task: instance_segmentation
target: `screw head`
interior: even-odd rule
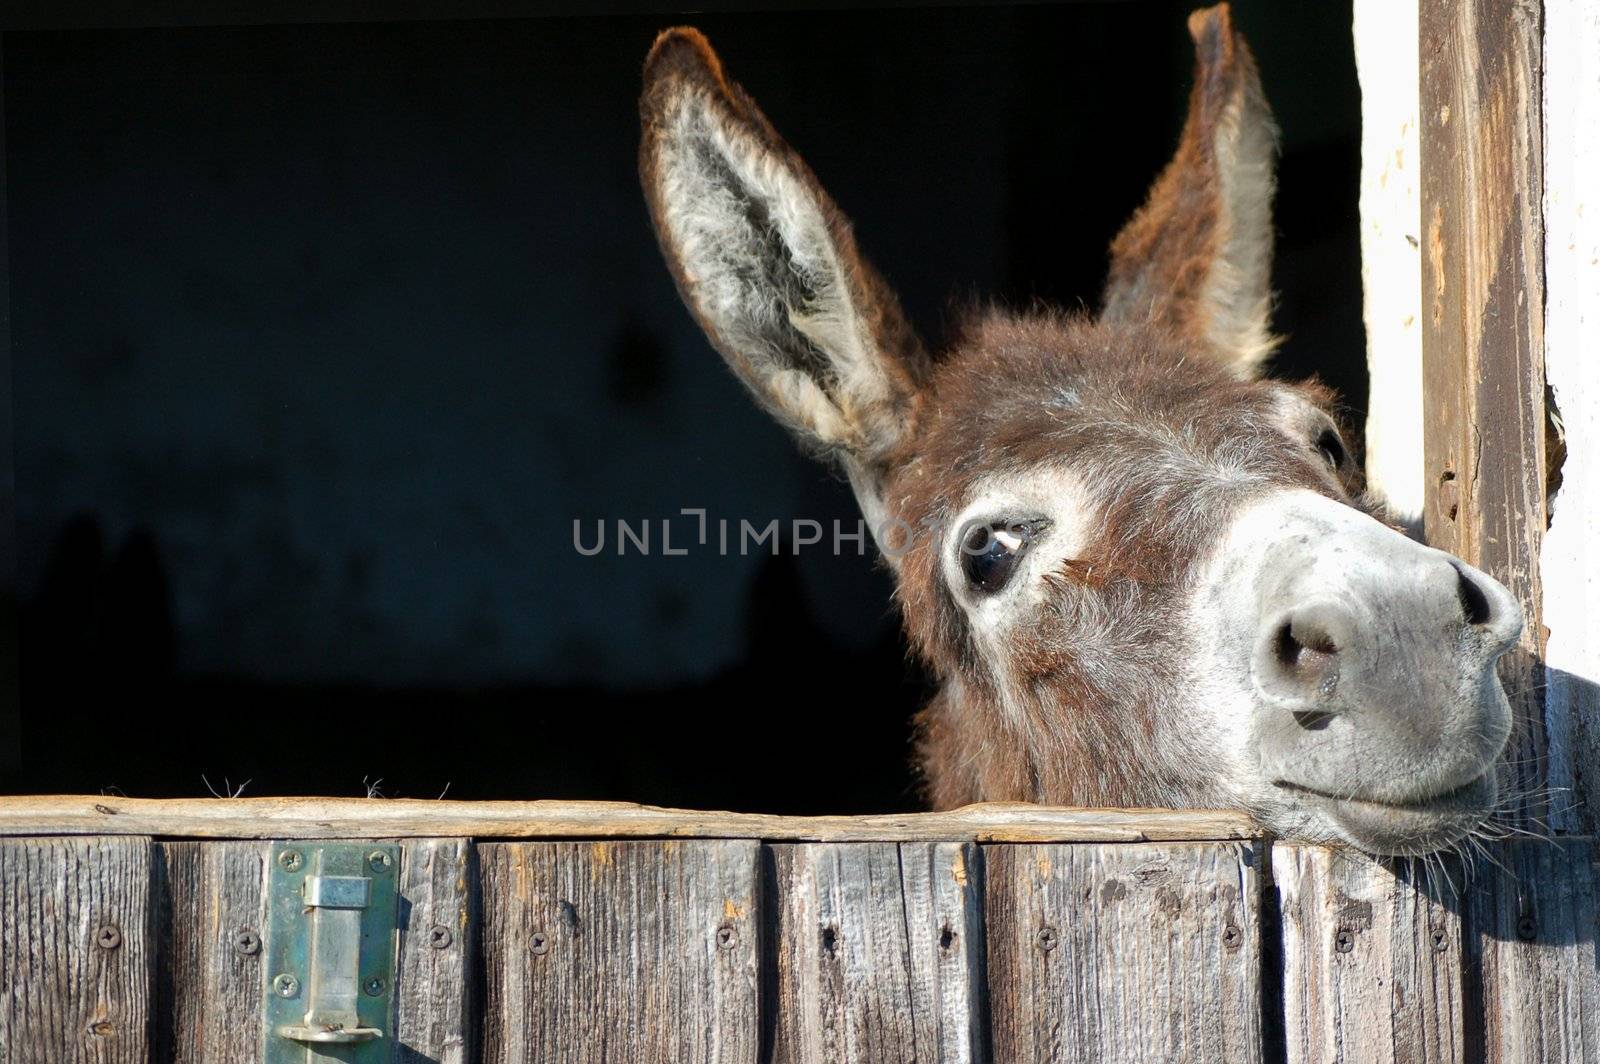
[[[1238,949],[1242,944],[1243,938],[1240,929],[1235,925],[1230,923],[1225,926],[1222,933],[1222,940],[1225,947],[1231,950]]]
[[[235,934],[233,940],[235,948],[239,953],[246,955],[256,955],[260,949],[260,938],[255,932],[248,930],[241,930]]]
[[[536,931],[529,937],[529,947],[531,952],[536,955],[543,955],[548,952],[549,944],[546,934],[540,931]]]
[[[1532,941],[1538,936],[1538,927],[1536,919],[1531,915],[1524,915],[1517,921],[1516,932],[1519,938],[1524,941]]]
[[[1339,929],[1336,933],[1334,943],[1337,953],[1348,954],[1353,950],[1355,934],[1350,929]]]
[[[363,987],[365,992],[369,996],[378,996],[382,994],[386,987],[386,982],[382,977],[374,976],[366,980]]]
[[[101,927],[96,931],[95,942],[101,949],[112,950],[116,949],[122,944],[122,937],[119,929],[113,925],[106,925]]]
[[[392,865],[392,858],[386,851],[373,851],[368,856],[368,864],[375,871],[381,872],[386,870]]]
[[[284,973],[277,976],[273,982],[274,991],[279,997],[290,999],[297,997],[300,991],[300,982],[293,974]]]
[[[429,944],[435,949],[442,950],[450,947],[453,942],[453,935],[450,929],[443,925],[434,925],[429,932]]]
[[[1053,951],[1059,943],[1058,932],[1053,926],[1045,926],[1037,933],[1037,941],[1040,948],[1046,952]]]
[[[736,930],[732,925],[721,925],[716,932],[716,941],[719,948],[725,950],[731,950],[737,945],[738,937]]]
[[[303,860],[301,852],[293,850],[284,850],[278,856],[278,863],[283,870],[289,872],[297,871],[302,866]]]

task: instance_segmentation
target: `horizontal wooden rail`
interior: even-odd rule
[[[733,838],[819,842],[965,840],[980,842],[1118,842],[1238,840],[1261,836],[1261,829],[1245,814],[1230,811],[1055,808],[1024,803],[979,803],[948,812],[843,816],[799,816],[681,810],[612,802],[526,801],[441,801],[397,799],[281,798],[151,800],[101,796],[30,796],[0,798],[0,835],[142,835],[181,838],[410,838],[452,836],[488,838]]]

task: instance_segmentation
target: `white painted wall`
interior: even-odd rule
[[[1544,622],[1549,631],[1547,650],[1547,713],[1552,788],[1583,788],[1600,805],[1600,654],[1600,6],[1592,0],[1545,0],[1544,84],[1545,160],[1546,373],[1561,417],[1568,453],[1541,558]],[[1596,809],[1584,813],[1557,795],[1555,827],[1566,830],[1594,830]]]
[[[1366,432],[1367,470],[1370,487],[1386,499],[1396,516],[1418,522],[1424,501],[1420,223],[1418,110],[1419,102],[1418,4],[1390,0],[1355,0],[1353,26],[1358,77],[1362,94],[1362,163],[1360,199],[1364,300],[1371,388]]]

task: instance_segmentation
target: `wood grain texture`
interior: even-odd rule
[[[476,857],[469,839],[403,839],[400,866],[399,955],[396,978],[398,1041],[396,1064],[463,1064],[472,1059],[475,1029],[471,974],[475,969],[480,918],[476,898]]]
[[[779,844],[768,848],[766,949],[767,1019],[771,1049],[762,1059],[793,1064],[821,1061],[872,1064],[986,1061],[982,1008],[984,973],[980,870],[976,848],[960,843]]]
[[[1470,892],[1467,912],[1470,988],[1482,1002],[1481,1020],[1470,1027],[1466,1059],[1494,1064],[1535,1064],[1560,1061],[1564,1064],[1600,1063],[1600,963],[1594,938],[1600,931],[1594,847],[1591,839],[1561,839],[1554,842],[1534,840],[1497,845],[1494,857],[1505,868],[1482,867]]]
[[[256,842],[165,842],[157,844],[159,916],[157,1059],[182,1064],[246,1064],[260,1059],[263,981],[261,939],[266,924],[264,889],[268,844]]]
[[[1424,227],[1423,290],[1424,451],[1428,474],[1424,527],[1427,541],[1493,574],[1518,597],[1528,622],[1521,644],[1502,660],[1501,671],[1521,726],[1513,740],[1510,791],[1542,796],[1547,778],[1542,656],[1540,549],[1547,522],[1542,188],[1541,5],[1535,0],[1422,0],[1419,15],[1421,79],[1421,202]],[[1524,802],[1527,817],[1544,817],[1541,801]]]
[[[1454,894],[1436,870],[1432,880],[1420,880],[1421,863],[1379,861],[1320,848],[1274,844],[1271,868],[1281,907],[1285,1043],[1288,1064],[1426,1064],[1463,1061],[1462,931]]]
[[[489,1063],[626,1061],[630,1064],[691,1064],[756,1061],[758,1052],[760,937],[759,844],[750,840],[665,842],[497,843],[479,845],[484,905],[484,1060]]]
[[[530,802],[275,798],[149,800],[88,796],[0,797],[0,835],[140,834],[194,838],[387,838],[452,836],[490,838],[740,838],[803,841],[895,841],[938,840],[1090,842],[1245,839],[1260,836],[1260,829],[1247,815],[1235,811],[1080,809],[1013,803],[983,803],[941,813],[803,817],[669,809],[614,802],[534,801]]]
[[[984,848],[988,969],[994,1060],[1012,1062],[1082,1062],[1215,1061],[1236,1064],[1263,1060],[1259,847],[1236,844],[1169,845],[989,846]]]
[[[0,1058],[10,1064],[143,1064],[151,1058],[150,1034],[153,998],[152,857],[150,840],[142,838],[0,839]]]

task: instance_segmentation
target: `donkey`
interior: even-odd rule
[[[1511,713],[1494,664],[1522,633],[1520,605],[1497,580],[1390,527],[1365,489],[1326,388],[1264,379],[1261,370],[1276,342],[1269,329],[1271,221],[1276,131],[1252,57],[1223,3],[1189,17],[1198,62],[1186,122],[1175,156],[1113,244],[1102,310],[1096,318],[1050,310],[979,312],[937,358],[920,342],[883,279],[859,253],[848,221],[695,29],[668,29],[657,38],[644,67],[640,170],[653,224],[680,293],[711,342],[762,405],[813,449],[841,465],[897,579],[897,598],[913,649],[939,681],[938,693],[917,718],[917,757],[934,807],[1006,799],[1082,806],[1241,807],[1277,836],[1392,854],[1421,854],[1460,843],[1497,805],[1496,765],[1510,737]]]

